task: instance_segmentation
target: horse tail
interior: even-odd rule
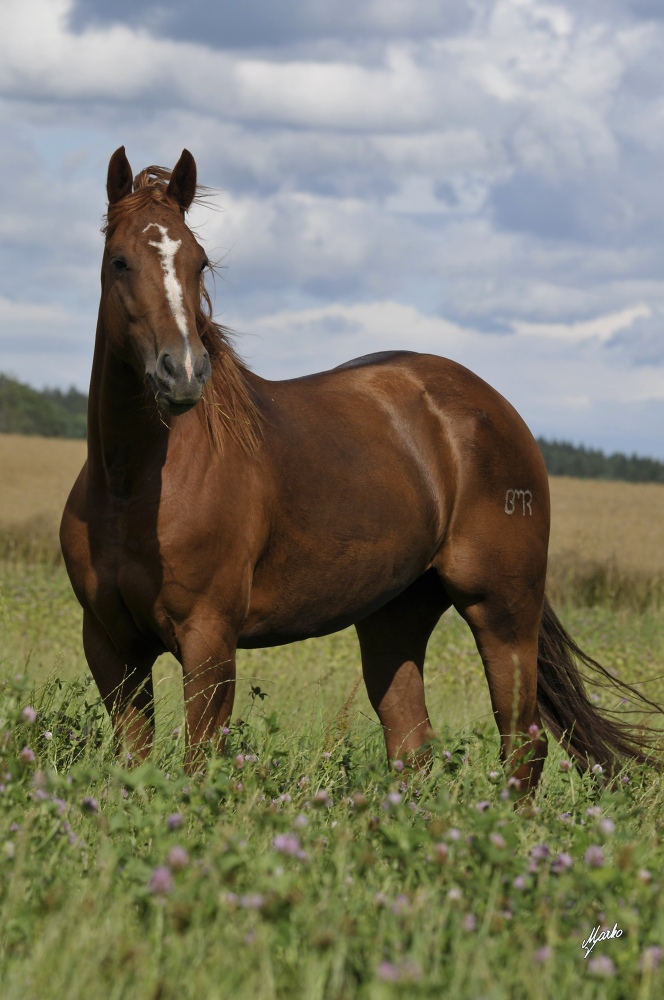
[[[628,760],[652,764],[659,770],[662,765],[657,755],[662,734],[645,725],[629,725],[618,718],[619,713],[596,708],[587,694],[584,677],[577,662],[592,672],[594,683],[622,694],[649,712],[663,712],[662,707],[610,673],[607,669],[583,652],[562,625],[545,597],[539,636],[538,667],[538,706],[544,724],[575,761],[580,770],[586,771],[595,763],[600,764],[612,776]]]

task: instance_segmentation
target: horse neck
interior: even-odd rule
[[[156,461],[162,464],[167,450],[169,429],[146,403],[144,388],[134,370],[110,350],[105,332],[101,305],[100,304],[94,352],[88,406],[88,464],[93,480],[115,492],[130,493],[132,483]]]

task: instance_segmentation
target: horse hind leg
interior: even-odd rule
[[[466,589],[455,587],[449,579],[449,558],[447,576],[443,565],[441,573],[457,610],[470,626],[485,669],[493,710],[501,740],[501,757],[503,764],[522,790],[534,790],[541,776],[547,751],[547,743],[538,708],[537,685],[538,636],[544,596],[544,573],[524,577],[508,572],[508,567],[502,566],[496,574],[496,563],[485,554],[477,560],[455,560],[456,564],[487,565],[485,585]]]
[[[438,620],[451,603],[435,571],[428,571],[394,599],[355,625],[361,649],[363,674],[369,698],[383,728],[388,759],[408,759],[422,767],[426,762],[429,751],[422,749],[433,734],[425,701],[423,671],[427,642]]]

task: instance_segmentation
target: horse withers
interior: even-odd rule
[[[184,220],[197,191],[195,159],[185,150],[172,172],[153,166],[133,177],[123,146],[110,158],[101,293],[89,397],[88,457],[68,499],[61,526],[61,544],[71,581],[82,607],[85,656],[114,724],[119,746],[139,760],[149,754],[154,729],[151,667],[159,654],[169,650],[182,664],[186,707],[186,767],[195,768],[206,743],[218,743],[233,708],[236,649],[283,644],[356,626],[368,695],[384,730],[388,758],[422,762],[432,731],[424,696],[423,671],[427,641],[440,617],[452,604],[468,623],[484,665],[505,762],[524,790],[535,787],[547,752],[543,722],[583,766],[648,756],[648,740],[595,708],[586,694],[575,658],[601,671],[568,637],[544,597],[549,531],[549,481],[539,448],[519,415],[503,397],[470,371],[448,359],[402,351],[370,355],[318,374],[286,381],[267,381],[250,372],[236,355],[223,328],[213,322],[204,280],[207,256]]]

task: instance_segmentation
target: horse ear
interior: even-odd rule
[[[173,170],[167,190],[167,196],[173,200],[179,205],[183,212],[188,210],[196,193],[197,170],[195,161],[192,155],[187,149],[183,149],[181,156]]]
[[[109,162],[107,181],[107,191],[109,206],[114,204],[121,199],[132,192],[133,184],[133,177],[130,165],[126,156],[125,147],[121,145],[113,154]]]

